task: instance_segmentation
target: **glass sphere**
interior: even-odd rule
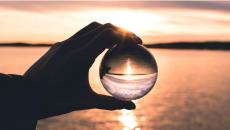
[[[157,79],[157,73],[158,71],[156,62],[154,58],[151,54],[146,48],[141,45],[133,44],[118,44],[113,47],[109,50],[107,51],[102,60],[100,67],[100,79],[105,89],[114,97],[118,99],[128,101],[137,99],[142,97],[148,93],[153,87]]]

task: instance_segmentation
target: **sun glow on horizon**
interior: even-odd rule
[[[123,9],[121,10],[108,10],[110,11],[102,10],[97,10],[93,12],[91,11],[86,11],[84,15],[88,16],[93,19],[97,19],[100,22],[104,23],[111,22],[116,25],[125,29],[133,32],[139,35],[142,35],[148,33],[150,29],[149,27],[154,28],[159,28],[160,24],[165,21],[166,21],[166,18],[162,16],[146,11],[140,10],[133,10]]]
[[[54,43],[68,38],[87,25],[93,21],[96,21],[102,23],[111,23],[127,30],[133,32],[142,38],[144,44],[161,43],[167,42],[190,41],[190,42],[197,41],[230,41],[229,33],[230,34],[229,26],[230,28],[230,12],[222,12],[213,10],[197,9],[198,10],[183,8],[168,8],[164,7],[152,8],[137,7],[125,6],[121,7],[117,5],[111,6],[98,6],[83,4],[85,5],[78,8],[71,4],[72,9],[68,9],[70,5],[61,3],[52,6],[45,3],[38,5],[35,3],[31,3],[27,6],[23,4],[11,3],[14,8],[5,8],[0,6],[0,16],[1,22],[0,27],[2,31],[0,33],[0,43],[16,42],[39,43]],[[55,9],[60,6],[60,11]]]

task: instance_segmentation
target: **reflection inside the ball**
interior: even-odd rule
[[[155,83],[157,78],[157,65],[155,60],[153,56],[148,51],[146,48],[140,45],[131,45],[127,46],[123,45],[124,46],[116,46],[109,50],[105,55],[102,60],[100,68],[100,78],[102,82],[102,84],[109,93],[116,98],[127,101],[130,100],[134,100],[142,97],[148,93],[151,89]]]

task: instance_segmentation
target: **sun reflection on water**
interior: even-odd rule
[[[122,115],[118,116],[118,121],[122,123],[123,127],[122,130],[142,130],[138,127],[138,123],[135,115],[133,111],[123,109],[122,111],[121,109],[121,114]]]

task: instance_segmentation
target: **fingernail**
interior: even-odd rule
[[[137,35],[133,34],[132,36],[132,40],[133,38],[137,44],[142,44],[142,42],[141,37],[140,39]]]

